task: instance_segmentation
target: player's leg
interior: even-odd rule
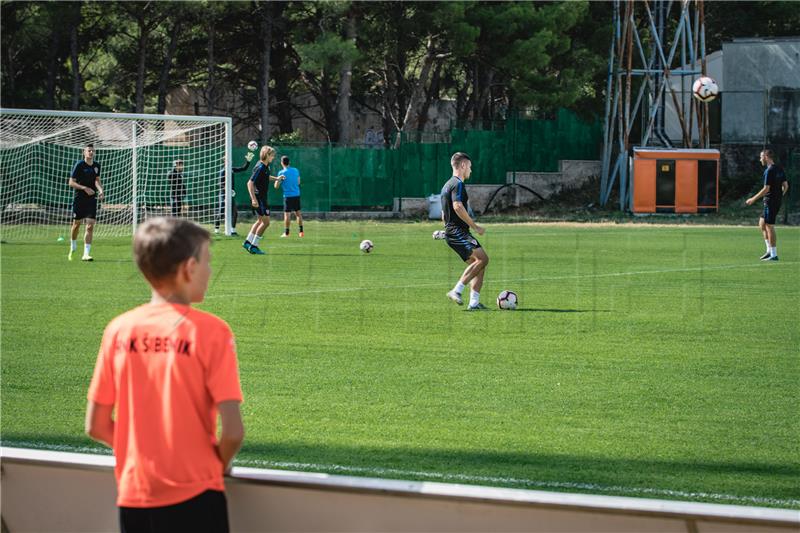
[[[238,210],[234,201],[232,200],[231,210],[232,208],[231,217],[231,225],[232,223],[231,231],[231,235],[237,235],[236,227],[238,220]]]
[[[480,304],[480,291],[482,287],[485,271],[489,261],[488,256],[482,248],[474,249],[471,257],[475,259],[472,264],[476,266],[470,281],[471,288],[469,305],[469,309],[481,309],[486,308]]]
[[[298,228],[298,236],[300,237],[304,237],[304,231],[302,214],[300,209],[298,208],[295,212],[296,220],[297,218]]]
[[[765,216],[760,217],[758,224],[760,230],[766,246],[765,254],[760,257],[761,260],[767,259],[770,255],[770,247],[769,236],[766,227],[765,218],[766,214],[765,212]]]
[[[258,215],[259,213],[258,225],[255,229],[255,233],[252,238],[252,244],[249,249],[250,253],[258,255],[262,255],[265,253],[258,247],[264,232],[269,227],[270,223],[269,210],[265,203],[259,200]]]
[[[774,224],[765,224],[766,228],[767,235],[767,239],[769,243],[769,257],[764,260],[777,260],[778,258],[777,254],[776,237],[776,233],[775,229]]]
[[[74,219],[71,226],[70,233],[70,251],[68,255],[68,260],[72,260],[73,255],[77,248],[77,239],[79,232],[81,224],[81,219]]]
[[[289,211],[285,209],[283,215],[284,213],[284,231],[281,237],[287,237],[290,233],[290,218],[291,214],[290,211]]]
[[[780,205],[766,205],[765,208],[763,220],[764,224],[765,239],[768,244],[768,256],[762,259],[769,261],[775,261],[778,259],[776,245],[776,237],[774,225],[776,223],[777,215]]]
[[[87,218],[86,223],[84,243],[84,253],[82,257],[82,261],[92,261],[93,259],[90,254],[93,240],[93,234],[95,226],[96,220],[93,218]]]
[[[214,225],[214,230],[215,234],[218,234],[222,219],[223,219],[225,211],[225,194],[220,192],[219,197],[219,202],[217,207]]]

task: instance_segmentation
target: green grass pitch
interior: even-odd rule
[[[273,223],[265,238],[266,257],[251,256],[240,249],[241,239],[216,237],[212,249],[214,269],[206,301],[199,306],[226,319],[237,337],[247,434],[237,465],[383,477],[751,505],[800,508],[800,228],[778,226],[780,262],[767,264],[757,261],[765,246],[756,227],[730,227],[490,224],[481,240],[491,259],[481,298],[492,310],[468,313],[445,298],[464,266],[444,242],[430,238],[437,225],[425,223],[308,222],[305,238],[278,239],[280,224]],[[57,232],[49,242],[2,244],[2,441],[4,446],[27,446],[82,451],[102,449],[83,435],[85,396],[103,327],[116,315],[148,299],[149,293],[130,258],[130,238],[96,238],[93,263],[66,262],[67,243],[56,243]],[[497,311],[493,300],[502,289],[516,290],[521,301],[518,311]],[[367,237],[376,243],[373,254],[361,254],[357,244]]]

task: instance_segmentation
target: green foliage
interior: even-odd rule
[[[270,139],[270,143],[275,145],[286,146],[292,146],[297,145],[303,142],[302,133],[300,130],[295,130],[288,133],[282,133],[274,134]]]
[[[465,266],[444,242],[430,239],[436,223],[306,222],[306,238],[278,239],[279,229],[274,223],[262,241],[268,255],[259,258],[243,252],[240,239],[216,238],[213,244],[213,275],[203,309],[225,318],[236,335],[244,397],[243,411],[247,434],[238,465],[296,469],[341,473],[337,468],[357,468],[360,475],[703,501],[719,503],[800,508],[799,392],[798,331],[800,228],[779,228],[780,263],[759,264],[763,244],[755,227],[545,226],[490,224],[481,241],[492,259],[481,295],[490,312],[468,313],[444,297]],[[85,398],[103,329],[114,316],[148,300],[149,292],[131,259],[130,239],[95,236],[93,264],[66,261],[67,245],[54,242],[68,227],[53,228],[52,244],[2,244],[2,445],[97,446],[82,433]],[[518,292],[519,311],[495,311],[493,297],[505,288]],[[368,237],[376,244],[372,255],[361,254],[357,244]],[[767,309],[768,333],[759,328]]]

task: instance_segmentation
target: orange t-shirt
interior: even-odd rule
[[[165,303],[142,305],[116,318],[106,327],[87,399],[98,404],[115,406],[115,431],[113,441],[119,506],[147,508],[171,505],[190,499],[207,490],[224,490],[222,464],[216,450],[217,404],[230,400],[242,401],[234,339],[228,325],[220,318],[185,305]]]

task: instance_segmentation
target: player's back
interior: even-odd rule
[[[445,224],[445,230],[449,233],[467,230],[468,232],[469,227],[467,223],[462,220],[455,211],[454,204],[457,201],[462,203],[466,209],[468,201],[468,196],[465,185],[461,179],[453,175],[444,185],[442,189],[440,198]]]
[[[267,197],[269,185],[270,170],[268,165],[261,161],[259,161],[254,168],[253,173],[250,179],[254,184],[256,191],[256,196],[263,199]]]
[[[279,175],[284,176],[284,179],[281,184],[284,197],[293,197],[300,196],[299,181],[299,172],[297,168],[290,166],[280,171]]]
[[[216,450],[216,405],[221,401],[241,399],[233,336],[227,324],[219,318],[186,305],[164,303],[142,305],[116,318],[106,329],[90,396],[97,403],[108,404],[109,398],[116,402],[116,427],[113,444],[117,460],[116,473],[119,480],[119,504],[128,506],[147,505],[167,505],[188,499],[207,489],[223,490],[222,465]]]
[[[764,185],[770,185],[770,190],[764,195],[764,203],[777,203],[781,202],[783,193],[782,189],[782,185],[786,178],[783,168],[779,165],[773,163],[767,167],[764,173]]]

